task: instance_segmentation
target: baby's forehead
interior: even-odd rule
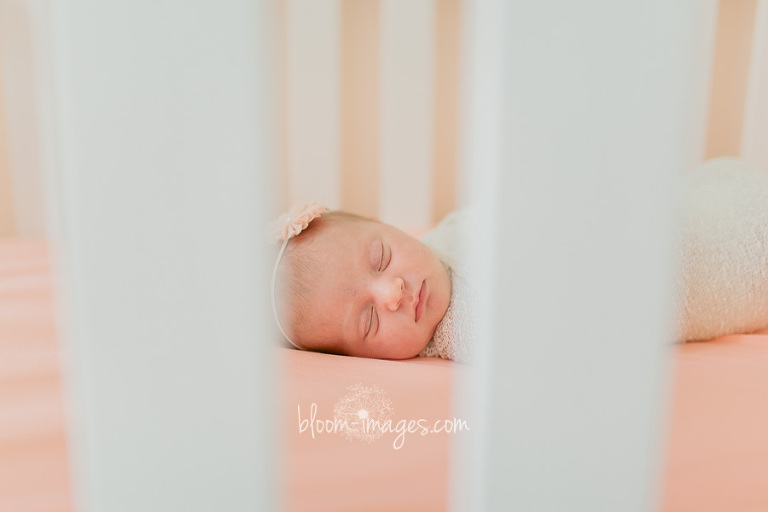
[[[317,260],[320,264],[318,270],[322,276],[330,271],[338,271],[342,272],[346,269],[350,270],[348,277],[352,280],[355,276],[355,269],[361,270],[368,267],[368,263],[371,258],[372,248],[375,241],[385,237],[380,223],[364,219],[353,219],[335,222],[327,227],[322,236],[318,238],[319,243],[315,249],[319,254]]]
[[[349,246],[365,243],[377,237],[381,233],[383,225],[375,221],[364,219],[359,219],[351,218],[332,223],[322,231],[325,236],[321,237],[335,244],[342,244]]]

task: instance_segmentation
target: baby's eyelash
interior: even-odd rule
[[[379,272],[383,271],[388,267],[391,262],[392,257],[391,246],[389,250],[388,258],[385,258],[386,252],[384,244],[382,242],[381,247],[382,247],[381,251],[381,255],[379,268]]]
[[[378,270],[379,272],[383,271],[385,267],[384,264],[384,255],[385,251],[383,242],[380,242],[380,246],[381,250],[380,249],[379,263]]]

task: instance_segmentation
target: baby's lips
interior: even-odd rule
[[[415,301],[414,304],[414,316],[415,322],[418,322],[423,315],[424,310],[425,306],[426,290],[426,283],[425,279],[422,283]]]

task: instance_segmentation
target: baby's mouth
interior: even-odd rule
[[[422,316],[425,308],[427,291],[426,285],[426,281],[423,281],[419,292],[418,299],[415,306],[415,322],[418,322]]]

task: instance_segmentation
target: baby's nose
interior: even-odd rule
[[[377,294],[383,306],[390,311],[397,311],[399,308],[402,301],[403,293],[405,284],[403,279],[399,277],[382,279],[377,282]]]

